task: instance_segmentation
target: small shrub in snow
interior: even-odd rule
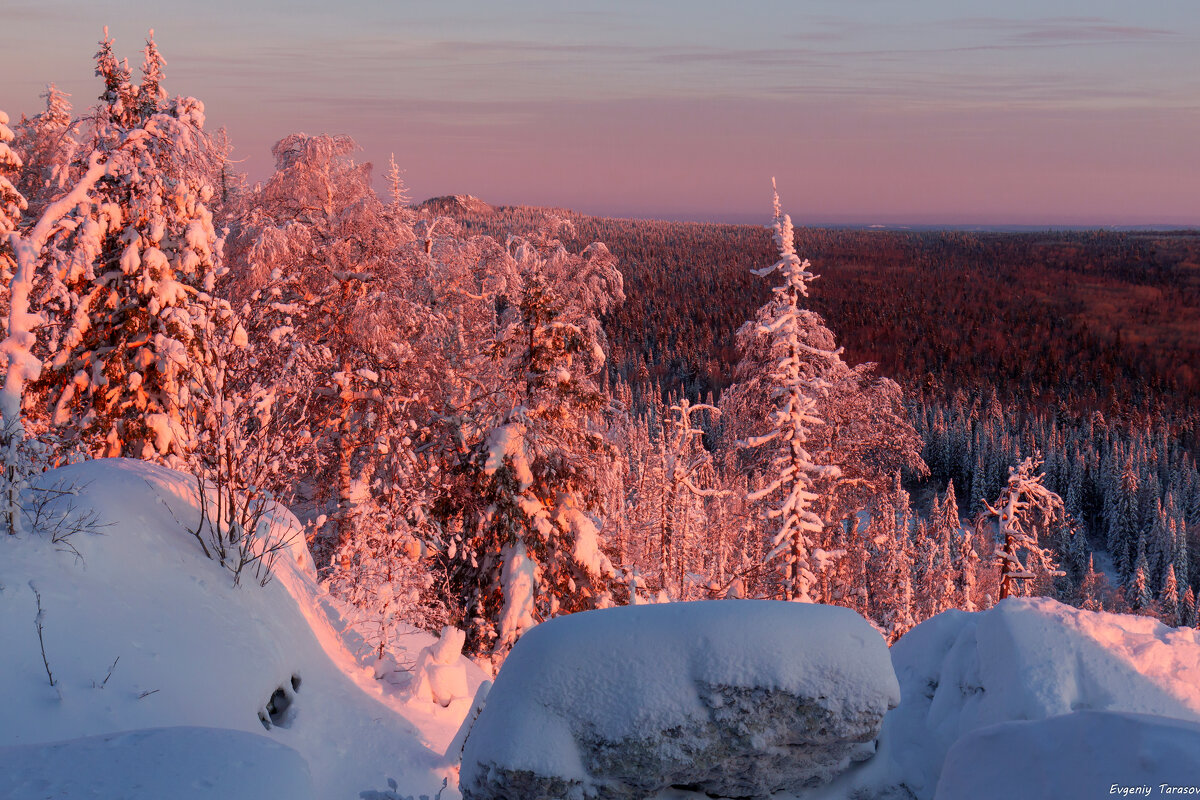
[[[202,471],[196,479],[199,517],[196,527],[188,529],[200,544],[206,556],[217,561],[232,574],[234,584],[239,585],[244,574],[249,575],[262,587],[271,581],[273,565],[280,553],[288,549],[301,532],[297,529],[277,530],[272,524],[271,510],[275,504],[270,496],[254,487],[240,487],[231,477],[229,472],[217,471],[211,483]]]

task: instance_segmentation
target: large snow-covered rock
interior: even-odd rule
[[[1200,794],[1200,724],[1140,714],[1085,711],[1038,721],[1008,722],[986,727],[965,736],[950,749],[936,790],[936,800],[1011,800],[1015,798],[1087,798]]]
[[[1087,710],[1125,712],[1200,722],[1200,632],[1186,628],[1170,628],[1149,617],[1087,612],[1045,598],[1007,599],[984,613],[946,612],[919,625],[892,646],[892,659],[901,688],[902,704],[886,718],[880,738],[880,756],[861,774],[846,777],[836,789],[844,796],[860,789],[876,796],[887,788],[924,800],[933,797],[947,752],[964,737],[986,727],[1011,721],[1042,720]],[[1020,758],[1012,759],[1013,769],[1019,768]]]
[[[672,785],[730,797],[762,797],[782,789],[795,792],[827,782],[856,761],[870,758],[883,715],[899,701],[898,687],[884,640],[854,611],[836,607],[754,600],[726,600],[613,608],[560,617],[537,626],[520,639],[503,666],[464,748],[460,782],[464,798],[643,798]]]

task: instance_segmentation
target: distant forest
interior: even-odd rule
[[[912,396],[948,398],[956,390],[975,393],[994,389],[1004,404],[1059,409],[1077,415],[1097,410],[1121,418],[1158,411],[1171,417],[1190,448],[1198,446],[1196,412],[1200,405],[1200,232],[1057,232],[1023,233],[907,232],[797,227],[796,248],[818,275],[808,302],[837,334],[848,363],[877,362],[880,373],[899,381]],[[749,272],[772,258],[770,232],[766,227],[596,218],[564,211],[501,207],[489,212],[477,206],[467,214],[467,225],[494,234],[538,224],[547,214],[570,218],[575,230],[573,245],[603,240],[617,258],[626,283],[626,302],[603,319],[611,348],[610,371],[636,386],[651,383],[701,399],[730,385],[738,358],[733,333],[769,297],[770,284]]]

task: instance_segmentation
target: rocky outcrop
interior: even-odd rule
[[[469,195],[449,195],[431,198],[419,204],[418,208],[425,209],[438,213],[453,216],[492,216],[496,210],[490,205],[479,198]]]
[[[871,757],[883,716],[900,698],[884,639],[857,614],[844,608],[765,601],[712,601],[618,608],[558,618],[534,628],[519,641],[503,667],[464,748],[460,783],[465,800],[533,798],[597,798],[601,800],[635,800],[675,786],[727,797],[764,797],[778,791],[798,792],[827,783],[855,762]]]

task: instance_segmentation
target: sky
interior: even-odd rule
[[[0,107],[13,117],[41,110],[39,95],[52,80],[84,111],[101,91],[91,60],[106,24],[120,54],[137,68],[149,27],[168,62],[166,89],[204,101],[210,128],[227,127],[243,170],[256,180],[271,174],[270,144],[294,132],[351,134],[381,178],[393,153],[415,198],[468,192],[494,204],[546,205],[605,215],[745,222],[770,217],[770,177],[776,177],[785,208],[800,223],[963,225],[1200,225],[1200,4],[1192,0],[912,0],[742,0],[613,0],[566,3],[465,0],[205,0],[4,0],[0,72]]]

